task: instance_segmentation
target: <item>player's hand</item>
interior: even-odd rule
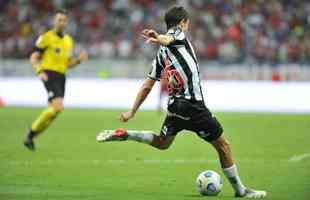
[[[43,72],[38,75],[39,79],[45,82],[48,81],[48,75],[44,72]]]
[[[83,50],[82,50],[79,55],[79,60],[82,61],[88,60],[88,55],[87,51]]]
[[[143,37],[146,41],[146,43],[155,42],[153,43],[158,43],[158,38],[159,34],[154,30],[150,29],[145,29],[142,31],[142,35]]]
[[[119,119],[121,122],[126,122],[130,119],[134,117],[134,113],[132,111],[128,111],[128,112],[121,113]]]

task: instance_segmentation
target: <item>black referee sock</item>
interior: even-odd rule
[[[31,140],[39,133],[32,131],[34,130],[30,129],[29,130],[27,137],[27,138]]]

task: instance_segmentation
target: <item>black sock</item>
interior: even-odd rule
[[[35,132],[31,129],[30,128],[27,138],[31,140],[37,135],[37,132]]]

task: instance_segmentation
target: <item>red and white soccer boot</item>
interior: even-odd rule
[[[101,132],[97,135],[96,140],[99,142],[118,141],[122,141],[127,140],[128,136],[127,132],[126,130],[122,128],[119,128],[115,130],[105,130]]]

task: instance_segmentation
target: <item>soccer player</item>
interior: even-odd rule
[[[147,29],[142,32],[147,42],[157,43],[161,45],[147,78],[144,82],[137,95],[133,106],[131,110],[120,114],[120,120],[126,122],[134,117],[139,107],[144,101],[152,89],[156,80],[159,80],[163,75],[168,81],[169,98],[167,115],[162,127],[159,136],[151,131],[140,131],[120,129],[104,131],[98,134],[97,141],[101,142],[112,141],[120,141],[131,140],[148,144],[158,149],[163,150],[167,149],[173,142],[178,132],[184,130],[189,130],[194,132],[202,139],[212,144],[218,153],[223,172],[231,184],[235,192],[235,197],[254,198],[262,198],[266,196],[266,192],[250,189],[244,186],[238,173],[236,164],[234,163],[232,154],[228,140],[224,136],[222,127],[218,120],[212,114],[205,105],[200,83],[198,62],[190,41],[185,37],[189,27],[189,13],[182,7],[173,7],[165,13],[165,20],[168,30],[166,34],[159,34],[153,30]]]
[[[72,37],[64,32],[68,19],[67,12],[63,10],[57,10],[54,16],[54,28],[39,36],[36,42],[34,52],[31,54],[30,59],[32,66],[39,78],[43,82],[48,94],[48,106],[38,117],[32,124],[28,134],[24,142],[25,147],[31,150],[35,150],[33,139],[46,129],[64,108],[63,100],[65,92],[65,83],[66,79],[65,74],[68,68],[72,68],[78,65],[83,61],[88,59],[88,53],[85,51],[81,51],[78,58],[73,58],[73,49],[74,43]]]

